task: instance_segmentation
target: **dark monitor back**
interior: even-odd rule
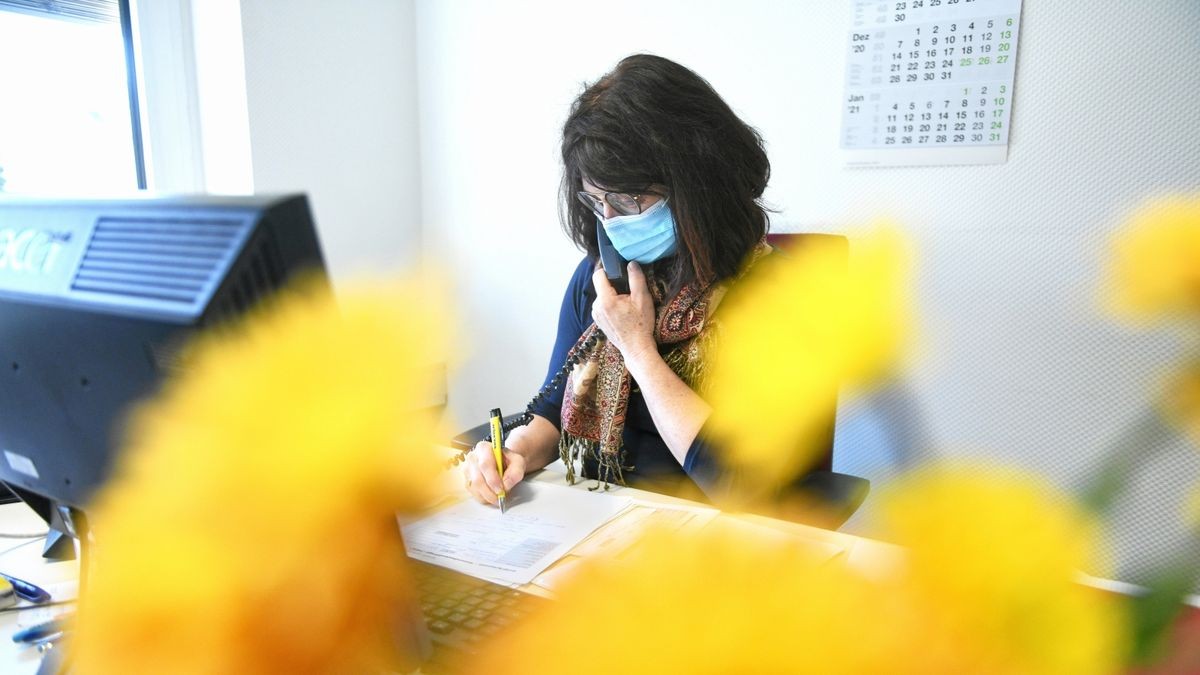
[[[76,201],[7,198],[0,201],[0,481],[80,509],[107,477],[130,405],[155,392],[164,377],[179,368],[178,350],[198,330],[237,316],[305,270],[323,272],[324,264],[305,196],[235,198],[202,196]]]

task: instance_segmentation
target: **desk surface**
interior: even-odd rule
[[[733,526],[750,531],[762,532],[763,536],[785,536],[791,539],[804,541],[826,550],[834,548],[842,551],[845,563],[865,571],[882,568],[896,563],[901,554],[901,549],[893,545],[844,533],[752,514],[736,514],[720,512],[707,526]],[[695,508],[713,509],[709,505],[629,487],[612,485],[609,494],[633,499],[640,502]],[[539,576],[526,590],[537,593],[544,587],[543,577],[558,574],[574,562],[570,553]],[[600,528],[575,549],[586,547],[590,539],[604,536],[611,529],[620,529],[630,514],[626,513],[614,519]],[[527,479],[538,482],[552,482],[565,485],[565,475],[552,469],[532,473]],[[583,490],[594,485],[594,481],[581,480],[573,487]]]
[[[49,562],[42,558],[43,537],[28,539],[0,539],[0,571],[36,584],[48,590],[55,602],[73,600],[77,593],[78,566],[76,561]],[[71,608],[73,604],[58,604],[40,607],[31,607],[22,601],[16,607],[0,610],[0,672],[16,675],[36,672],[42,656],[34,647],[14,644],[10,638],[17,630],[43,622]],[[46,531],[46,523],[22,502],[0,505],[0,534],[35,533]]]
[[[852,535],[755,515],[719,513],[706,525],[732,526],[762,532],[764,536],[781,536],[811,542],[816,546],[840,548],[845,563],[865,571],[884,568],[895,563],[903,553],[896,546]],[[78,565],[76,561],[48,563],[41,556],[43,539],[0,539],[0,571],[22,578],[47,588],[56,600],[72,600],[77,592]],[[42,622],[61,612],[70,610],[72,604],[36,608],[0,610],[0,672],[16,675],[36,672],[41,656],[35,648],[15,645],[9,638],[16,630]],[[46,524],[23,503],[0,505],[0,534],[43,532]],[[609,493],[647,503],[690,508],[710,508],[698,503],[633,488],[613,486]],[[573,551],[525,587],[527,591],[547,595],[545,577],[560,575],[571,565],[581,560]],[[1182,617],[1180,623],[1187,636],[1200,635],[1200,612],[1192,609]],[[528,476],[531,481],[565,483],[564,475],[549,469]],[[576,548],[584,548],[592,537],[602,536],[611,528],[623,528],[624,514],[609,522]],[[1184,637],[1171,651],[1177,656],[1191,640]],[[1158,668],[1136,671],[1144,675],[1171,670]],[[592,485],[592,481],[582,481],[574,487],[584,489]],[[461,484],[454,480],[452,489],[461,490]]]
[[[815,546],[835,547],[843,551],[850,565],[881,565],[897,554],[895,547],[845,534],[759,516],[718,513],[706,526],[719,522],[762,531],[765,536],[784,536],[813,542]],[[43,539],[0,539],[0,571],[22,578],[47,588],[56,600],[72,600],[77,592],[78,565],[75,561],[51,563],[41,558]],[[41,656],[35,648],[15,644],[8,638],[19,629],[42,622],[72,608],[71,604],[20,610],[0,610],[0,672],[17,675],[36,672]],[[0,505],[0,533],[35,533],[46,531],[45,523],[23,503]],[[694,502],[629,487],[612,486],[609,493],[646,503],[687,508],[711,508]],[[556,580],[582,559],[573,550],[524,588],[530,592],[545,596]],[[590,539],[602,536],[612,528],[621,529],[627,524],[628,512],[606,524],[575,549],[586,547]],[[565,475],[550,469],[531,474],[527,480],[565,484]],[[447,489],[462,491],[456,472],[448,472]],[[592,481],[580,481],[574,488],[584,490],[593,485]]]

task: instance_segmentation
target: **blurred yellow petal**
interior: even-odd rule
[[[557,600],[511,634],[500,637],[476,662],[476,671],[500,675],[508,673],[638,674],[687,673],[805,673],[822,674],[904,672],[902,654],[919,648],[919,644],[905,645],[899,632],[871,627],[895,625],[890,594],[843,567],[825,564],[799,542],[766,541],[752,534],[712,527],[696,535],[652,532],[617,564],[591,563],[559,593]]]
[[[1158,404],[1164,416],[1191,438],[1193,444],[1200,447],[1200,363],[1191,362],[1169,375],[1170,379]]]
[[[96,537],[95,560],[80,607],[74,663],[80,673],[176,672],[180,673],[358,672],[396,667],[404,658],[394,639],[407,620],[403,613],[412,603],[394,513],[426,506],[440,483],[441,460],[433,448],[446,436],[428,405],[442,366],[451,359],[446,302],[435,279],[355,287],[336,298],[312,284],[291,292],[244,323],[213,332],[188,348],[187,370],[133,416],[126,449],[113,479],[90,512]]]
[[[881,504],[880,534],[908,547],[900,565],[872,568],[867,575],[841,561],[825,562],[799,540],[785,540],[718,522],[698,534],[684,535],[654,532],[616,562],[591,561],[560,590],[557,600],[509,634],[497,638],[475,663],[477,671],[497,674],[534,672],[607,673],[616,668],[629,673],[875,673],[1101,674],[1119,671],[1127,651],[1124,615],[1111,597],[1073,582],[1078,569],[1097,570],[1093,525],[1043,482],[1015,472],[940,467],[904,479],[887,492]]]
[[[1177,196],[1149,204],[1133,215],[1129,222],[1113,240],[1112,290],[1109,302],[1115,312],[1132,317],[1153,318],[1184,313],[1193,317],[1200,308],[1200,198],[1193,196]]]
[[[1193,530],[1200,531],[1200,486],[1196,486],[1191,493],[1187,501],[1185,509],[1185,522],[1189,524]]]
[[[1105,673],[1118,671],[1127,651],[1124,617],[1114,600],[1074,582],[1078,570],[1101,575],[1096,529],[1066,497],[1035,476],[995,467],[936,467],[917,472],[887,488],[877,502],[878,537],[903,545],[909,550],[908,591],[914,596],[924,628],[928,672],[1049,673]]]
[[[840,387],[864,385],[884,375],[896,360],[910,327],[909,250],[898,230],[881,228],[852,242],[850,261],[846,260],[845,249],[833,244],[816,244],[769,258],[751,271],[741,286],[731,293],[720,308],[720,334],[705,391],[713,410],[706,429],[726,452],[728,462],[769,484],[785,480],[807,468],[814,459],[812,444],[805,444],[831,419]]]

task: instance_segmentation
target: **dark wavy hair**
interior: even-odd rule
[[[575,99],[562,131],[563,176],[561,185],[562,225],[569,237],[592,257],[598,256],[595,213],[577,199],[584,177],[598,187],[614,192],[645,193],[653,186],[664,186],[677,229],[678,253],[661,262],[673,289],[693,280],[712,283],[736,274],[744,258],[766,233],[769,217],[761,201],[771,170],[760,134],[737,117],[706,80],[687,68],[663,57],[641,54],[623,58],[613,70],[588,87]]]

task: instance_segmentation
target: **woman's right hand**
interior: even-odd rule
[[[463,470],[467,491],[476,499],[482,503],[498,505],[497,493],[502,490],[507,492],[523,479],[526,471],[526,461],[524,456],[507,448],[503,449],[504,465],[503,480],[498,471],[491,443],[487,441],[480,441],[463,461]]]

